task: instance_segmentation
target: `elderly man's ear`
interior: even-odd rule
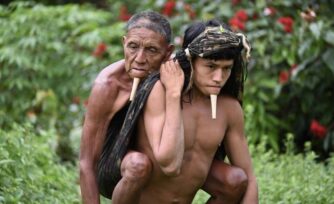
[[[170,59],[173,52],[175,48],[176,47],[172,44],[171,44],[169,45],[168,46],[166,56],[164,60],[165,61],[169,60]]]

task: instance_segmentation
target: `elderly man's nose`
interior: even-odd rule
[[[146,59],[145,53],[143,49],[139,49],[136,55],[135,61],[138,63],[145,63]]]

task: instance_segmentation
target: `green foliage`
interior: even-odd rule
[[[128,6],[123,4],[132,13],[147,9],[152,9],[165,14],[169,19],[173,28],[175,38],[174,42],[179,48],[186,25],[196,20],[205,20],[213,18],[219,18],[246,34],[252,46],[252,58],[248,65],[248,76],[245,86],[245,107],[247,107],[246,120],[249,131],[255,132],[248,140],[254,144],[259,143],[263,137],[267,137],[268,145],[276,151],[284,149],[282,139],[286,134],[292,132],[295,136],[295,140],[302,148],[305,141],[312,140],[313,148],[319,153],[325,151],[327,155],[334,150],[332,134],[334,121],[332,117],[334,110],[331,106],[331,101],[334,101],[333,79],[334,71],[333,59],[334,49],[334,40],[333,23],[331,16],[333,9],[331,1],[323,0],[317,2],[299,1],[265,1],[261,0],[253,1],[225,1],[221,0],[211,1],[176,1],[168,0],[154,1],[148,0],[141,4]],[[310,131],[310,122],[313,118],[328,128],[326,139],[315,141],[314,135]],[[315,12],[316,17],[309,19],[302,17],[302,12],[307,15],[310,10]],[[244,20],[240,20],[235,15],[241,11],[246,15]],[[239,23],[237,26],[231,21],[237,19]],[[329,113],[324,116],[324,112]]]
[[[331,18],[332,9],[330,1],[322,1],[311,4],[305,1],[264,1],[258,0],[253,2],[241,1],[233,6],[232,2],[217,1],[213,3],[205,2],[195,4],[194,8],[206,8],[196,10],[198,17],[203,19],[217,17],[235,26],[230,20],[235,19],[238,12],[244,12],[247,20],[239,21],[244,27],[240,26],[241,31],[247,34],[248,38],[252,45],[252,58],[248,65],[248,76],[245,86],[245,102],[247,134],[253,135],[248,140],[254,144],[259,143],[264,136],[268,144],[275,150],[282,148],[282,140],[287,133],[293,133],[298,144],[301,149],[305,141],[312,141],[312,147],[319,153],[325,153],[328,157],[328,153],[334,150],[333,140],[334,110],[331,103],[334,99],[333,63],[334,43],[333,22]],[[311,120],[319,121],[327,130],[323,139],[315,137],[314,133],[310,132],[310,124]],[[311,10],[315,12],[316,17],[310,20],[301,16]],[[290,21],[285,26],[281,21]],[[267,9],[272,9],[271,13]],[[219,5],[219,10],[216,5]]]
[[[0,130],[0,203],[60,203],[79,203],[79,188],[77,184],[78,176],[75,166],[69,165],[60,164],[59,157],[55,154],[56,136],[55,131],[42,131],[38,134],[34,134],[34,129],[30,126],[22,126],[14,125],[11,131]]]
[[[306,144],[307,153],[303,154],[294,154],[293,139],[293,135],[289,135],[287,145],[288,149],[286,154],[277,154],[272,151],[267,151],[263,143],[256,148],[253,149],[254,163],[259,189],[260,203],[301,203],[305,204],[312,203],[325,203],[329,204],[334,202],[332,198],[332,193],[334,190],[333,181],[334,183],[334,171],[333,173],[334,162],[333,157],[325,163],[315,163],[316,154],[310,150],[310,143]]]
[[[63,165],[59,160],[73,160],[77,155],[82,122],[83,102],[87,97],[93,80],[103,67],[122,58],[121,37],[123,33],[124,22],[119,22],[120,16],[126,17],[136,12],[149,9],[164,13],[168,16],[174,31],[174,42],[179,48],[186,25],[196,20],[204,20],[217,17],[228,23],[242,9],[247,15],[242,32],[246,33],[253,49],[245,89],[244,106],[246,121],[246,130],[253,154],[255,167],[260,190],[260,203],[333,203],[331,198],[334,163],[333,158],[324,164],[315,162],[316,155],[320,153],[327,156],[334,150],[334,110],[331,103],[334,99],[333,81],[334,69],[334,36],[332,16],[333,2],[328,0],[321,0],[312,7],[317,16],[312,21],[301,17],[301,12],[307,11],[310,2],[299,0],[266,1],[262,0],[250,1],[225,1],[221,0],[209,1],[176,1],[174,7],[167,8],[167,0],[121,1],[105,0],[111,4],[102,11],[88,5],[45,6],[28,1],[22,2],[16,1],[8,6],[0,6],[0,128],[0,203],[78,203],[80,199],[77,182],[77,170],[71,166]],[[304,154],[293,155],[295,147],[284,143],[287,134],[292,134],[300,149],[304,149],[304,141],[311,141],[307,149],[314,149],[315,153],[309,150]],[[310,120],[316,120],[326,128],[326,134],[320,139],[310,129]],[[292,21],[291,31],[277,21],[282,17],[290,17]],[[193,203],[202,203],[209,197],[203,192],[199,192]],[[29,121],[33,127],[11,126],[14,122],[22,124]],[[286,148],[287,154],[276,154],[282,147]],[[275,13],[269,14],[264,11],[269,8],[275,8]],[[55,151],[62,155],[61,159],[56,156]],[[66,1],[55,1],[60,4]],[[271,149],[267,152],[268,145]],[[54,1],[43,1],[49,3]]]
[[[1,7],[0,26],[0,93],[0,126],[6,128],[13,122],[21,123],[29,119],[37,128],[45,129],[56,126],[63,144],[68,143],[68,133],[82,118],[83,107],[82,103],[87,97],[93,80],[99,70],[111,63],[111,59],[116,61],[122,58],[122,52],[120,44],[124,24],[114,22],[112,13],[99,11],[88,6],[67,5],[62,7],[37,5],[30,3],[14,3],[7,7]],[[100,43],[105,44],[106,50],[97,50]],[[118,46],[110,46],[115,43]]]
[[[269,203],[292,204],[300,203],[301,204],[307,204],[320,203],[333,204],[334,202],[332,194],[334,191],[333,181],[334,183],[334,157],[333,157],[324,163],[319,163],[315,162],[316,154],[310,150],[310,143],[305,144],[307,150],[305,154],[294,154],[294,149],[293,136],[289,135],[286,143],[287,151],[285,154],[278,154],[271,150],[267,151],[265,142],[261,142],[257,147],[251,145],[251,151],[253,158],[253,162],[259,190],[259,203]],[[205,192],[200,190],[194,200],[193,204],[203,204],[209,197]]]
[[[59,161],[59,157],[55,154],[56,134],[54,130],[46,131],[42,131],[38,134],[34,133],[33,127],[29,126],[22,126],[14,125],[11,131],[0,130],[0,203],[80,203],[80,198],[78,182],[78,173],[77,168],[71,165],[65,165]],[[253,161],[259,188],[260,203],[334,203],[331,196],[334,189],[333,183],[334,181],[334,159],[332,158],[324,163],[319,163],[315,162],[315,153],[310,150],[310,143],[307,147],[307,152],[303,155],[293,153],[294,149],[291,134],[287,143],[287,153],[283,154],[278,154],[273,151],[267,151],[265,141],[257,146],[251,145],[250,150],[253,156]],[[195,204],[202,204],[208,199],[208,195],[204,191],[199,191],[196,196],[193,202]],[[102,199],[102,203],[108,203],[107,199]]]

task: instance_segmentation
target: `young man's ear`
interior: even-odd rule
[[[175,48],[176,47],[172,44],[170,44],[167,49],[167,53],[165,58],[164,61],[165,61],[169,60]]]

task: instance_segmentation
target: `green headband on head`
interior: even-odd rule
[[[250,56],[250,47],[247,41],[245,36],[241,33],[235,33],[225,29],[221,26],[217,27],[207,27],[204,32],[203,32],[198,36],[190,43],[185,51],[188,55],[192,54],[201,57],[206,57],[219,52],[227,48],[238,47],[242,44],[246,51],[246,60],[248,60]]]
[[[245,49],[245,53],[244,60],[248,61],[250,57],[250,52],[251,48],[244,34],[240,33],[235,33],[225,29],[221,25],[214,27],[208,27],[189,44],[185,50],[184,50],[187,58],[190,63],[191,70],[190,75],[190,80],[188,85],[186,89],[186,92],[191,89],[192,85],[193,70],[192,63],[192,55],[195,55],[204,58],[213,54],[218,53],[228,48],[240,47],[241,45]]]

